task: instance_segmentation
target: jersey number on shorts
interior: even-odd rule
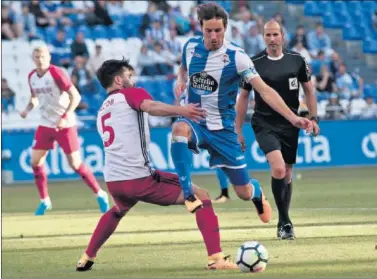
[[[106,132],[110,133],[109,134],[108,140],[104,141],[104,145],[105,147],[109,147],[113,142],[115,138],[115,134],[114,130],[111,126],[107,126],[105,125],[105,121],[110,118],[111,118],[111,114],[110,112],[105,114],[101,117],[102,128],[103,134]]]

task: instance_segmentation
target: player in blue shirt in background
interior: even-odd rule
[[[197,123],[184,118],[179,119],[173,124],[172,135],[171,153],[184,195],[186,207],[191,213],[202,206],[202,202],[194,195],[191,179],[191,170],[189,149],[196,153],[200,152],[198,147],[207,149],[210,155],[210,164],[212,168],[220,167],[226,174],[231,182],[238,197],[246,201],[252,200],[263,223],[268,223],[271,218],[271,206],[265,198],[257,180],[250,181],[247,169],[246,161],[235,131],[235,107],[240,79],[243,78],[255,88],[269,105],[297,127],[312,130],[311,122],[307,119],[296,116],[285,103],[276,91],[270,87],[261,79],[252,62],[243,49],[224,39],[228,18],[226,11],[216,3],[207,3],[199,6],[197,11],[204,37],[195,37],[188,40],[183,49],[182,63],[179,69],[175,90],[176,98],[180,98],[187,88],[188,95],[186,99],[187,103],[194,103],[207,110],[207,116],[205,120]]]

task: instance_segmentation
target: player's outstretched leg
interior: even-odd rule
[[[195,211],[197,225],[201,233],[207,250],[208,260],[207,269],[215,270],[218,269],[238,269],[237,265],[230,260],[230,256],[225,256],[221,249],[220,238],[220,231],[218,219],[214,211],[208,192],[204,189],[199,188],[195,186],[195,193],[202,202],[204,206]]]
[[[48,210],[52,209],[52,204],[48,194],[47,181],[47,176],[43,165],[41,166],[33,167],[33,171],[36,185],[39,193],[40,199],[40,204],[36,210],[34,215],[39,216],[44,215],[46,210]]]
[[[101,212],[103,213],[107,211],[109,208],[109,202],[107,193],[101,189],[95,177],[89,168],[81,161],[81,157],[79,151],[75,151],[70,154],[67,154],[68,162],[69,160],[70,165],[76,172],[80,176],[96,195],[98,204]]]
[[[86,271],[91,269],[94,263],[96,255],[98,251],[101,247],[112,234],[114,232],[125,213],[120,211],[117,206],[115,206],[102,215],[92,236],[87,249],[78,262],[76,267],[76,271]]]
[[[220,195],[213,200],[213,203],[222,203],[226,202],[230,199],[228,189],[229,183],[229,179],[221,168],[216,168],[216,172],[217,178],[218,179],[221,190],[221,191]]]
[[[33,149],[31,157],[31,163],[34,175],[35,183],[37,187],[40,198],[40,203],[34,214],[38,216],[44,215],[46,211],[52,209],[52,204],[49,195],[48,196],[47,175],[43,163],[47,155],[48,150],[41,150]]]
[[[185,201],[185,205],[190,212],[195,212],[199,208],[203,206],[202,202],[194,194],[191,178],[191,155],[188,146],[188,139],[191,138],[191,129],[187,123],[181,122],[176,122],[173,127],[173,131],[171,149],[171,154],[175,167],[175,169],[178,175],[180,184],[183,190],[184,197]]]
[[[100,210],[102,213],[106,212],[109,208],[109,201],[107,193],[101,189],[94,175],[84,163],[81,163],[80,168],[76,169],[75,170],[92,190],[96,195],[97,196],[97,200]]]
[[[251,200],[253,202],[260,220],[264,223],[269,223],[271,219],[272,213],[272,209],[263,192],[258,180],[254,179],[249,180],[248,172],[246,168],[233,169],[227,168],[222,168],[227,175],[230,181],[234,185],[234,189],[238,197],[243,200],[247,201]]]
[[[253,195],[251,199],[256,207],[257,213],[262,222],[266,223],[270,222],[272,213],[272,209],[264,194],[262,189],[260,186],[259,181],[255,179],[251,179],[250,184],[252,185],[253,189]]]

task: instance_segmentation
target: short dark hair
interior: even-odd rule
[[[228,13],[225,11],[226,10],[216,3],[212,2],[211,2],[199,5],[197,9],[198,19],[200,22],[201,26],[203,26],[203,20],[210,20],[215,18],[218,19],[222,19],[224,24],[225,29],[227,27],[228,19]]]
[[[106,60],[97,71],[97,77],[101,84],[105,89],[109,88],[112,84],[114,80],[115,76],[119,75],[123,72],[124,68],[134,72],[134,68],[129,64],[129,60],[124,58],[121,60],[114,59]]]

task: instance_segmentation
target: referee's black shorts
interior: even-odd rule
[[[295,127],[288,123],[282,126],[280,123],[274,123],[274,121],[269,119],[263,119],[263,117],[252,117],[252,127],[254,131],[257,141],[261,149],[265,155],[275,150],[281,150],[283,158],[286,164],[296,164],[296,159],[298,144],[299,133],[299,129]]]

